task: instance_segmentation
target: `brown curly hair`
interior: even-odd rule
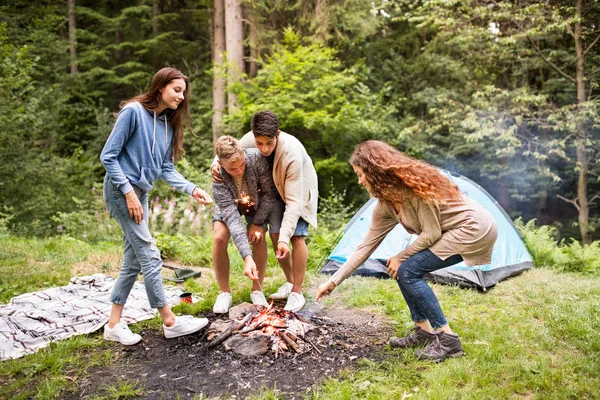
[[[381,200],[391,203],[395,202],[404,203],[407,191],[413,193],[427,202],[433,202],[439,204],[443,204],[450,200],[459,199],[461,194],[457,186],[441,174],[437,168],[425,162],[410,157],[384,142],[374,140],[370,140],[357,145],[349,161],[352,165],[360,167],[364,173],[364,178],[369,185],[372,195]]]

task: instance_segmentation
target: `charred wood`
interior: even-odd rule
[[[238,324],[234,324],[208,344],[208,348],[212,348],[215,347],[223,342],[232,335],[233,332],[239,330],[249,321],[254,317],[254,313],[250,313],[244,317]]]

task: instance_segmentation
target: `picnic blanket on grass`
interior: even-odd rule
[[[90,276],[71,278],[69,285],[47,289],[39,292],[25,294],[12,298],[8,304],[0,306],[0,360],[4,360],[18,358],[47,346],[52,342],[68,338],[75,335],[87,334],[98,330],[108,321],[111,309],[110,294],[116,280],[101,273]],[[143,282],[136,282],[133,287],[125,305],[121,319],[128,324],[154,318],[158,312],[150,307]],[[168,305],[179,304],[180,289],[164,287]]]

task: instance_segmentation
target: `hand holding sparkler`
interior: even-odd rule
[[[332,281],[327,281],[319,286],[317,290],[317,292],[315,300],[317,301],[321,301],[324,296],[329,296],[336,287],[336,284]]]
[[[263,226],[251,224],[249,227],[247,235],[248,235],[248,239],[251,244],[259,244],[264,240],[265,234],[265,229]]]
[[[290,250],[288,244],[284,242],[278,242],[276,253],[276,258],[279,259],[284,259],[290,255]]]
[[[206,205],[211,204],[213,201],[209,194],[203,190],[197,187],[193,189],[193,191],[192,195],[196,201],[200,202],[201,204]]]
[[[248,277],[249,279],[254,280],[258,280],[259,278],[257,268],[255,263],[251,255],[249,255],[244,258],[244,275]]]

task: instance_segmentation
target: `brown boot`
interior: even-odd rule
[[[455,333],[450,334],[445,332],[436,333],[437,340],[431,343],[421,351],[415,351],[415,356],[417,356],[419,360],[427,360],[435,362],[440,362],[447,358],[459,357],[465,355],[459,337]]]
[[[406,336],[401,338],[393,337],[389,339],[389,345],[394,348],[408,348],[424,346],[438,339],[437,338],[436,334],[427,332],[416,325],[415,327],[411,329],[412,333],[410,333]]]

